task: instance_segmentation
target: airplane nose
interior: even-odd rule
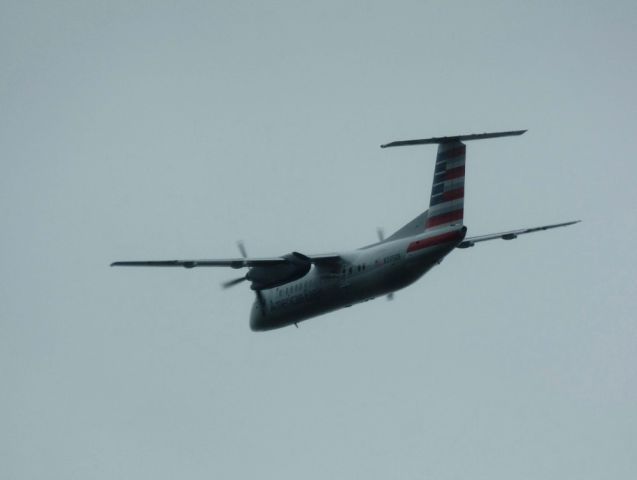
[[[262,331],[267,330],[267,322],[264,316],[260,305],[255,301],[252,306],[251,310],[250,319],[250,329],[253,331]]]

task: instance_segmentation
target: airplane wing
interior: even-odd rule
[[[265,258],[244,258],[222,259],[179,260],[139,261],[119,261],[111,263],[111,266],[132,266],[137,267],[141,266],[148,267],[182,267],[186,268],[203,267],[229,267],[237,269],[247,267],[266,267],[286,264],[290,261],[283,257],[269,257]],[[331,263],[340,260],[340,256],[335,254],[325,254],[319,255],[306,256],[310,261],[315,264]]]
[[[476,243],[491,240],[498,239],[511,240],[517,238],[519,235],[536,232],[561,227],[572,225],[580,222],[580,220],[567,222],[537,227],[516,230],[465,238],[458,246],[457,248],[466,248],[473,247]]]

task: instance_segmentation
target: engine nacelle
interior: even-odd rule
[[[273,288],[296,280],[306,275],[310,269],[312,264],[311,260],[307,257],[297,252],[296,251],[282,257],[288,261],[282,265],[253,267],[248,272],[245,278],[252,282],[251,287],[252,290],[263,290]]]

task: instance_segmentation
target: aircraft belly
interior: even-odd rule
[[[266,300],[266,310],[265,314],[256,300],[252,308],[250,325],[252,330],[257,331],[271,330],[283,327],[342,308],[346,302],[336,285],[328,285],[317,289],[286,298]]]
[[[259,304],[255,301],[252,308],[250,328],[255,331],[265,331],[285,327],[330,312],[375,298],[405,287],[414,282],[427,271],[421,268],[413,269],[393,268],[384,275],[376,275],[367,279],[361,278],[341,284],[337,283],[322,287],[319,291],[271,302],[266,301],[266,311],[264,315]]]

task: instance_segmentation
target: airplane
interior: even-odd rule
[[[453,250],[472,247],[481,242],[497,239],[512,240],[521,235],[576,224],[579,220],[471,237],[466,237],[467,227],[463,224],[466,145],[465,141],[522,135],[526,130],[451,136],[399,141],[383,144],[380,148],[417,145],[437,144],[437,155],[428,209],[385,239],[379,229],[379,242],[353,250],[326,254],[310,255],[294,252],[277,257],[249,258],[242,243],[238,243],[241,258],[221,259],[147,261],[115,261],[112,266],[183,267],[188,269],[198,267],[230,267],[236,269],[249,268],[244,276],[226,282],[221,286],[228,288],[245,281],[250,282],[250,288],[257,294],[250,312],[250,327],[252,331],[265,331],[293,325],[305,320],[382,296],[392,299],[394,292],[413,283],[438,264]]]

